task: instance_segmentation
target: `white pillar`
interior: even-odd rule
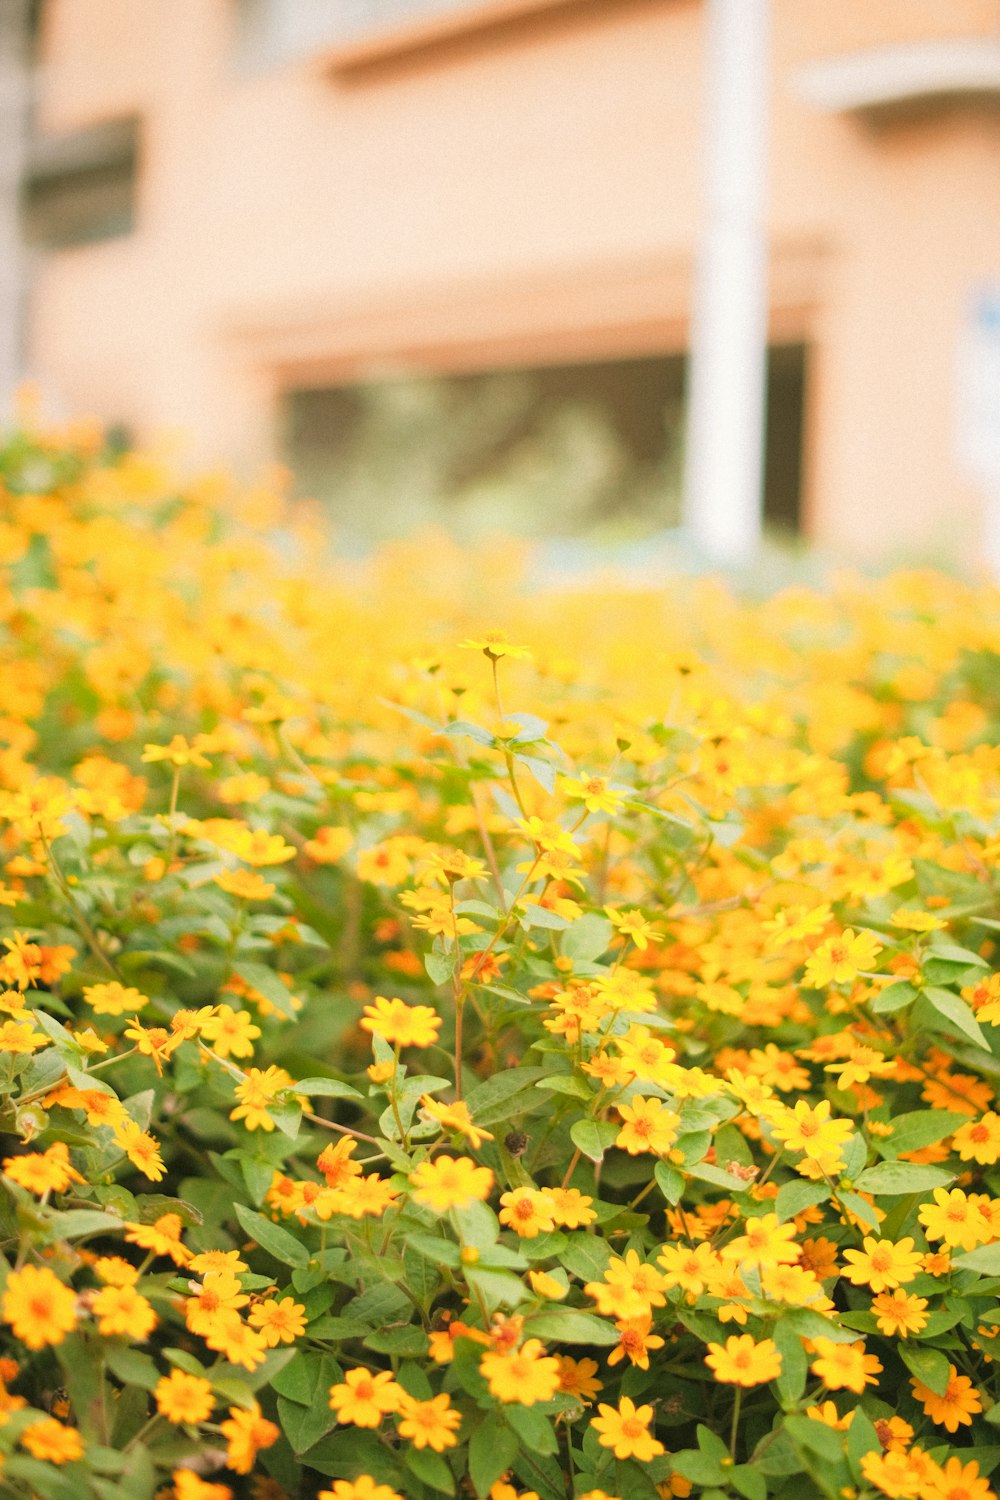
[[[770,0],[706,0],[708,74],[706,110],[706,216],[697,266],[688,382],[684,485],[684,524],[696,547],[713,562],[736,565],[753,555],[761,535],[767,324],[766,173],[768,126]]]
[[[27,144],[30,92],[27,0],[0,0],[0,414],[9,415],[12,397],[24,373],[25,259],[21,242],[19,201]]]

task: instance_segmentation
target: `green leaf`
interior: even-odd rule
[[[589,1312],[571,1309],[562,1310],[552,1309],[531,1316],[525,1323],[525,1335],[565,1343],[600,1346],[613,1346],[619,1342],[619,1334],[614,1325]]]
[[[946,1186],[954,1180],[954,1174],[933,1166],[895,1161],[883,1161],[863,1171],[855,1181],[855,1186],[859,1191],[868,1192],[875,1196],[899,1196],[915,1192],[923,1192]]]
[[[450,1469],[442,1456],[429,1448],[421,1449],[410,1447],[405,1459],[406,1466],[421,1482],[437,1492],[450,1496],[456,1493],[455,1480]]]
[[[291,992],[273,969],[265,965],[245,960],[239,960],[234,966],[234,972],[246,983],[259,992],[283,1015],[288,1019],[295,1019],[296,1013]]]
[[[432,983],[436,986],[443,985],[450,982],[453,976],[455,968],[455,958],[453,954],[444,954],[432,951],[424,954],[424,967]]]
[[[506,1420],[518,1435],[528,1452],[542,1454],[555,1454],[559,1449],[551,1421],[534,1406],[526,1406],[515,1403],[508,1403],[504,1408]]]
[[[781,1401],[788,1406],[800,1401],[804,1392],[808,1375],[808,1362],[799,1334],[780,1317],[773,1330],[773,1339],[781,1356],[782,1366],[776,1385]]]
[[[927,1346],[913,1345],[900,1341],[897,1345],[897,1351],[903,1362],[914,1376],[936,1395],[943,1396],[947,1389],[951,1376],[951,1366],[946,1354],[941,1351]]]
[[[855,1407],[847,1434],[847,1461],[850,1465],[850,1471],[855,1478],[864,1482],[860,1463],[866,1454],[881,1454],[882,1444],[864,1408],[859,1404]]]
[[[562,955],[581,962],[594,962],[605,953],[612,938],[613,928],[609,920],[595,913],[588,913],[576,920],[563,936],[560,946]]]
[[[364,1096],[356,1089],[345,1083],[333,1078],[309,1077],[294,1084],[293,1092],[311,1097],[338,1097],[360,1099]]]
[[[570,1137],[574,1145],[582,1154],[595,1163],[602,1161],[606,1150],[613,1144],[619,1133],[620,1127],[610,1122],[586,1118],[575,1121],[570,1130]]]
[[[547,1076],[550,1070],[544,1067],[514,1067],[497,1073],[471,1090],[466,1096],[465,1103],[474,1122],[486,1128],[503,1122],[522,1110],[531,1102],[546,1103],[544,1096],[535,1094],[536,1085]],[[528,1100],[519,1096],[528,1095]]]
[[[975,1271],[988,1276],[1000,1276],[1000,1243],[980,1247],[956,1257],[952,1257],[952,1266],[956,1269]]]
[[[95,1210],[70,1210],[63,1212],[53,1212],[48,1217],[48,1222],[54,1232],[59,1238],[69,1240],[97,1234],[105,1234],[122,1231],[122,1220],[114,1215]]]
[[[856,1193],[840,1190],[837,1195],[839,1203],[851,1213],[875,1230],[879,1229],[879,1220],[873,1208],[866,1200]]]
[[[880,992],[871,1005],[872,1011],[878,1014],[894,1013],[909,1006],[917,999],[919,992],[916,987],[907,981],[899,981],[888,986]]]
[[[672,1205],[677,1205],[684,1192],[684,1177],[678,1169],[661,1161],[656,1161],[654,1168],[654,1176],[657,1184],[667,1202]]]
[[[824,1183],[796,1179],[785,1183],[779,1189],[774,1201],[774,1210],[779,1222],[785,1222],[805,1210],[828,1200],[830,1196],[830,1188]]]
[[[161,1373],[151,1357],[130,1347],[114,1344],[109,1341],[105,1343],[104,1350],[105,1361],[112,1374],[124,1384],[135,1386],[147,1391],[152,1391],[161,1377]]]
[[[750,1465],[740,1465],[731,1469],[729,1473],[730,1483],[745,1500],[767,1500],[767,1484],[764,1475]]]
[[[562,931],[568,929],[571,925],[568,919],[534,902],[527,901],[522,904],[518,917],[521,926],[527,930],[534,928],[542,928]]]
[[[278,1225],[240,1204],[235,1204],[234,1211],[241,1226],[262,1249],[282,1263],[294,1267],[306,1267],[309,1262],[309,1253],[297,1238]]]
[[[891,1119],[892,1136],[877,1138],[875,1143],[880,1153],[886,1158],[895,1158],[937,1142],[957,1129],[968,1120],[968,1116],[958,1112],[942,1110],[923,1110],[899,1115]]]
[[[454,1241],[422,1233],[411,1233],[406,1236],[406,1247],[437,1266],[457,1267],[460,1262],[460,1248]]]
[[[923,1002],[947,1022],[951,1031],[960,1033],[985,1051],[989,1053],[989,1044],[970,1007],[966,1002],[949,990],[933,987],[923,990],[922,997]]]
[[[829,1464],[837,1464],[843,1455],[843,1436],[823,1422],[801,1416],[795,1415],[787,1417],[784,1423],[784,1429],[797,1445],[807,1448]]]
[[[699,1449],[688,1449],[674,1453],[671,1458],[672,1470],[687,1479],[700,1485],[709,1485],[720,1486],[725,1484],[727,1479],[727,1470],[722,1468],[719,1460],[709,1456]]]
[[[500,1412],[489,1412],[476,1429],[469,1444],[469,1473],[477,1495],[485,1500],[491,1487],[512,1464],[519,1448],[519,1439],[508,1425]]]

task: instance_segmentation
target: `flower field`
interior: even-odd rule
[[[1000,1455],[1000,974],[995,963],[1000,922],[1000,597],[928,571],[741,602],[710,580],[645,591],[611,583],[525,591],[515,555],[399,545],[350,568],[330,554],[318,515],[266,486],[240,491],[221,475],[180,483],[148,456],[107,457],[83,430],[15,433],[0,450],[0,654],[0,1130],[0,1494],[22,1500],[438,1500],[730,1500],[990,1500]]]

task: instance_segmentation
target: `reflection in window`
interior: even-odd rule
[[[499,531],[531,537],[582,535],[597,540],[628,540],[679,524],[685,360],[679,356],[658,357],[436,377],[407,377],[342,387],[292,390],[284,398],[285,455],[301,491],[324,501],[342,538],[365,542],[442,524],[464,541]],[[799,531],[805,350],[799,345],[770,350],[764,520],[787,535]]]

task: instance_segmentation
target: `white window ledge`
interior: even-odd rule
[[[887,46],[816,63],[800,71],[793,81],[794,93],[821,111],[875,116],[884,112],[981,99],[1000,105],[1000,39],[965,37]]]

